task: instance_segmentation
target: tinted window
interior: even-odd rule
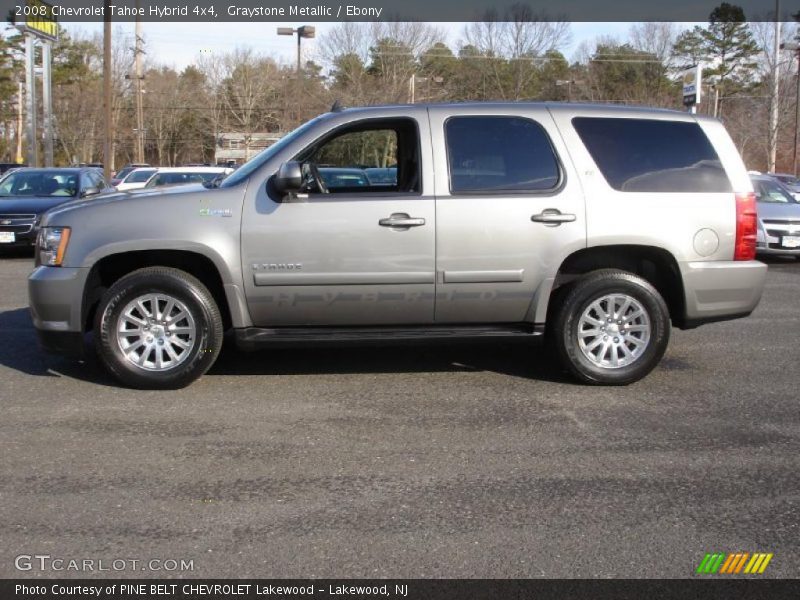
[[[450,187],[452,192],[543,191],[555,189],[559,182],[559,166],[549,139],[543,128],[533,121],[521,117],[469,116],[449,118],[445,126],[450,174]]]
[[[705,134],[697,123],[660,120],[609,118],[576,118],[571,121],[610,186],[617,190],[633,192],[731,192],[732,188],[718,156]]]

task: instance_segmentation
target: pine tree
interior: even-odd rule
[[[673,54],[684,61],[686,68],[702,62],[704,66],[704,77],[714,82],[721,96],[734,93],[746,85],[755,71],[757,64],[755,60],[760,50],[746,22],[744,11],[738,6],[723,2],[710,13],[708,27],[696,26],[679,37],[673,48]]]

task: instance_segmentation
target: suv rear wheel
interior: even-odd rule
[[[106,292],[96,313],[95,328],[95,346],[102,363],[115,377],[130,386],[143,389],[173,389],[183,387],[200,377],[213,365],[221,348],[223,335],[222,318],[212,295],[204,285],[194,277],[180,270],[162,267],[149,267],[132,272],[119,280]]]
[[[668,308],[658,291],[646,280],[629,272],[607,269],[592,272],[575,282],[563,298],[563,303],[557,310],[554,326],[554,342],[561,361],[570,372],[583,382],[594,384],[621,385],[632,383],[647,375],[663,357],[669,341],[670,323]]]

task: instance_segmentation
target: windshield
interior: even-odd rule
[[[123,180],[130,172],[134,170],[134,168],[132,167],[128,167],[121,169],[119,172],[114,175],[113,179]]]
[[[757,185],[757,202],[796,204],[797,202],[792,194],[781,185],[776,182],[768,181],[759,181]]]
[[[155,169],[137,169],[130,174],[125,180],[125,183],[143,183],[147,181],[156,172]]]
[[[798,178],[791,175],[784,175],[774,175],[772,176],[777,179],[782,183],[794,187],[800,185],[800,181]]]
[[[78,189],[78,176],[76,172],[60,171],[39,171],[22,170],[12,173],[0,182],[0,197],[24,196],[51,197],[72,197],[77,195]]]
[[[275,143],[264,150],[255,156],[224,180],[219,186],[225,188],[235,186],[246,179],[279,152],[298,138],[324,117],[320,116],[307,122],[284,136]]]

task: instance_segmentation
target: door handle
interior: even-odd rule
[[[544,209],[541,213],[533,215],[530,219],[534,222],[543,223],[548,226],[557,226],[563,223],[576,221],[576,214],[561,213],[558,209]]]
[[[426,222],[424,218],[414,218],[405,213],[393,213],[390,217],[381,219],[378,222],[380,226],[386,227],[405,228],[416,227],[425,225]]]

